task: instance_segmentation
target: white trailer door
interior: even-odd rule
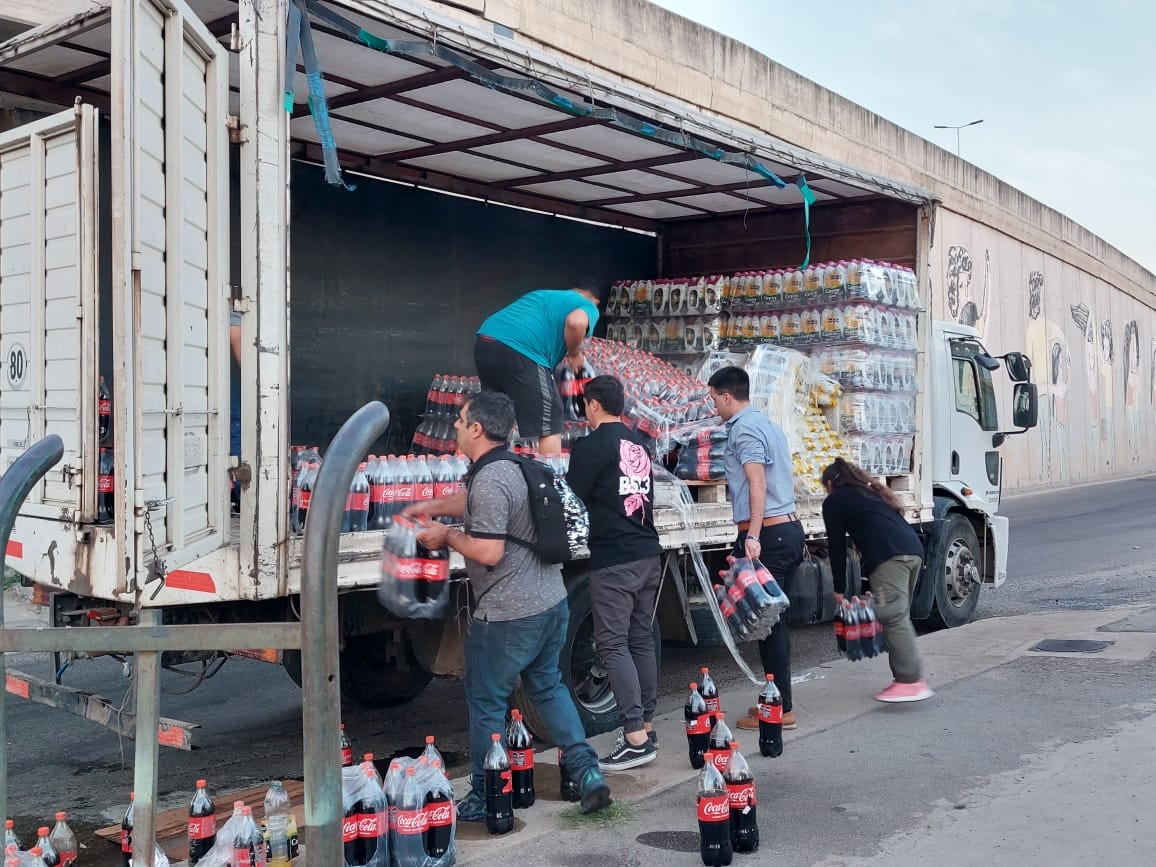
[[[183,0],[133,0],[125,4],[120,36],[130,48],[114,76],[113,98],[123,93],[126,114],[121,152],[126,160],[129,211],[123,215],[129,237],[125,254],[130,266],[121,282],[121,329],[131,328],[132,415],[126,418],[135,446],[136,571],[138,583],[148,574],[153,557],[162,558],[169,571],[190,562],[228,542],[229,310],[228,267],[228,60],[223,48]],[[147,512],[152,532],[142,519]]]
[[[21,514],[70,521],[91,521],[96,501],[97,429],[97,125],[95,108],[82,106],[0,134],[0,361],[0,472],[5,471],[28,446],[50,434],[60,435],[64,445],[64,458],[29,495]]]

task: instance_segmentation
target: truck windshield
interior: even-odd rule
[[[998,414],[992,377],[990,372],[975,362],[975,356],[986,353],[984,347],[975,340],[953,339],[950,344],[952,354],[956,409],[973,417],[984,431],[998,431]]]

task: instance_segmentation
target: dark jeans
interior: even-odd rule
[[[771,573],[789,598],[791,593],[791,581],[796,570],[802,562],[805,538],[801,523],[796,521],[762,528],[760,535],[761,550],[760,561]],[[769,636],[759,642],[760,654],[765,674],[774,674],[775,682],[783,697],[783,713],[793,711],[790,657],[790,641],[786,622],[782,619],[772,630]],[[745,533],[741,533],[735,545],[735,556],[743,556]]]
[[[597,767],[597,754],[585,741],[585,732],[570,694],[560,677],[559,658],[566,637],[569,617],[567,600],[544,612],[516,620],[491,622],[474,620],[470,625],[466,641],[466,667],[465,682],[469,719],[473,787],[479,794],[484,792],[483,762],[491,743],[491,733],[505,733],[507,702],[519,676],[533,704],[545,722],[548,735],[563,752],[563,759],[574,781],[580,781],[587,771]]]
[[[652,720],[657,700],[657,669],[652,624],[656,598],[661,578],[661,558],[650,558],[590,571],[590,587],[596,648],[607,669],[626,734],[643,731],[646,723]]]

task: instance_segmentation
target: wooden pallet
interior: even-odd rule
[[[185,861],[188,857],[187,834],[188,812],[187,805],[157,814],[156,835],[158,844],[174,863]],[[216,812],[217,826],[221,827],[232,815],[234,801],[242,801],[254,810],[254,818],[259,823],[263,817],[263,803],[268,787],[263,786],[233,793],[213,795]],[[283,784],[293,806],[292,810],[299,828],[304,826],[304,783],[296,780],[285,780]],[[120,846],[121,826],[117,824],[96,831],[96,836]]]

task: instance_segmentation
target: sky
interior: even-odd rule
[[[1151,38],[1156,29],[1156,4],[1148,0],[1101,0],[1096,4],[1063,0],[864,0],[652,0],[662,6],[744,42],[778,62],[915,133],[954,152],[955,131],[934,129],[935,124],[963,124],[982,117],[984,123],[961,131],[961,156],[1082,224],[1156,273],[1156,68],[1151,59]]]

